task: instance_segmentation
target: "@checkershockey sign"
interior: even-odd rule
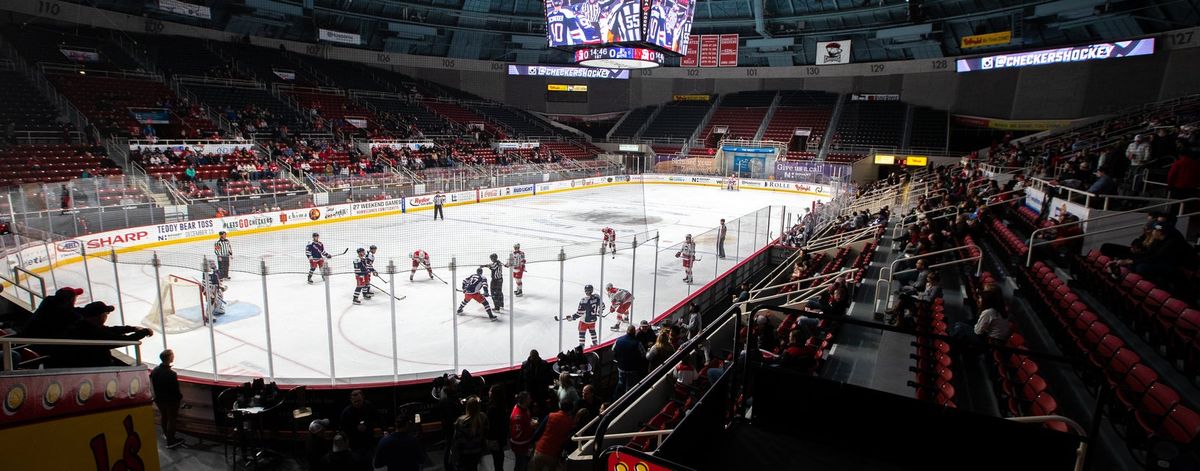
[[[850,63],[851,45],[851,40],[841,40],[837,41],[816,42],[816,65],[846,64]]]
[[[360,35],[356,34],[323,29],[319,29],[319,39],[321,40],[346,44],[361,45],[362,43]]]
[[[1135,40],[1093,44],[1082,46],[985,56],[957,60],[957,72],[964,72],[1045,65],[1101,60],[1154,54],[1155,38],[1144,38]]]

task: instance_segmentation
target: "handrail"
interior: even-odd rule
[[[141,340],[133,340],[123,341],[68,339],[30,338],[18,337],[0,337],[0,347],[3,353],[3,372],[14,371],[12,351],[14,344],[25,345],[52,345],[75,346],[112,346],[113,348],[129,346],[133,346],[135,354],[135,367],[142,364],[140,349]]]
[[[965,245],[941,250],[911,257],[898,258],[890,263],[887,267],[881,269],[879,278],[876,282],[875,290],[872,305],[877,307],[880,297],[881,288],[886,284],[889,290],[893,283],[896,274],[895,269],[896,264],[905,261],[912,261],[914,264],[916,260],[945,253],[958,252],[973,247],[980,253],[977,255],[973,255],[963,258],[937,264],[927,267],[929,269],[938,268],[968,261],[977,260],[977,266],[976,275],[982,272],[982,266],[983,262],[982,251],[979,247],[974,244],[967,244]],[[883,279],[884,269],[888,275],[886,280]],[[913,269],[911,269],[899,272],[906,273]]]
[[[804,280],[799,280],[782,284],[778,286],[821,278],[827,278],[826,281],[816,285],[807,287],[793,292],[779,293],[762,298],[752,298],[745,301],[738,302],[737,305],[742,306],[747,306],[751,303],[760,303],[779,298],[801,296],[801,299],[789,301],[782,306],[786,306],[805,301],[820,290],[829,286],[836,277],[849,273],[855,273],[861,270],[861,268],[850,268],[833,273],[821,275]]]
[[[1042,416],[1032,416],[1010,417],[1006,418],[1007,420],[1019,423],[1037,423],[1060,422],[1064,423],[1076,434],[1082,438],[1076,452],[1077,456],[1074,471],[1083,471],[1085,459],[1087,455],[1088,443],[1088,437],[1085,429],[1082,425],[1070,418],[1059,415],[1044,415]]]
[[[1098,216],[1073,222],[1059,224],[1035,229],[1030,235],[1026,265],[1028,268],[1032,263],[1033,249],[1035,242],[1035,238],[1038,233],[1071,225],[1081,224],[1088,222],[1134,213],[1138,213],[1143,212],[1148,209],[1165,206],[1169,206],[1178,204],[1180,209],[1177,217],[1185,217],[1200,214],[1200,212],[1196,212],[1184,214],[1185,203],[1192,202],[1200,202],[1200,197],[1193,197],[1185,199],[1170,201],[1140,208],[1112,213]],[[1087,234],[1083,234],[1060,239],[1061,240],[1069,240],[1086,235],[1107,232],[1110,230],[1104,230],[1102,231],[1091,231]],[[1137,226],[1120,227],[1119,229],[1126,229]]]
[[[752,297],[757,293],[772,289],[780,288],[792,284],[796,284],[809,281],[814,281],[819,279],[839,276],[845,274],[859,271],[861,269],[855,268],[850,268],[826,274],[815,275],[807,278],[796,280],[790,280],[779,284],[767,286],[750,290],[751,297],[747,302],[756,302],[762,300]]]
[[[805,251],[797,249],[795,250],[767,275],[760,280],[759,284],[767,283],[780,275],[787,270],[786,268],[794,264],[796,259]],[[749,292],[754,293],[753,289]]]
[[[861,229],[844,232],[830,236],[831,240],[816,240],[810,241],[806,244],[805,249],[810,251],[817,250],[824,250],[843,245],[847,243],[858,241],[860,237],[867,236],[877,230],[877,226],[868,226]]]

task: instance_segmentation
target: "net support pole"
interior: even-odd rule
[[[201,302],[202,318],[207,314],[207,321],[209,334],[212,371],[214,380],[219,380],[219,374],[215,341],[215,325],[216,321],[215,312],[217,292],[219,289],[217,285],[208,283],[210,271],[209,261],[206,255],[202,259],[201,276],[201,286],[205,287],[210,299],[208,304],[209,308],[205,310],[205,303]]]
[[[603,293],[607,293],[605,282],[605,264],[606,246],[603,242],[600,249],[600,281],[599,286]],[[600,316],[598,320],[598,329],[602,336],[604,334],[603,325],[605,316]]]
[[[510,366],[515,366],[515,323],[514,312],[516,299],[515,298],[515,294],[514,278],[512,269],[510,267],[508,285],[509,291],[508,301],[509,319],[509,346]]]
[[[47,264],[51,277],[51,285],[53,289],[48,290],[51,292],[57,291],[58,287],[56,275],[54,256],[47,241],[43,241],[43,246],[47,256]],[[114,259],[114,268],[115,266],[115,258]],[[114,251],[114,257],[115,255],[115,248]]]
[[[636,235],[635,235],[632,242],[632,252],[631,271],[630,292],[636,300],[635,288],[636,278],[636,259],[638,243]],[[628,316],[632,323],[633,316],[636,310],[633,304],[631,304]]]
[[[152,252],[151,264],[154,269],[156,286],[160,331],[162,338],[163,350],[168,349],[167,341],[167,337],[162,290],[162,282],[160,274],[160,269],[161,263],[156,252]]]
[[[657,291],[658,268],[659,264],[659,249],[660,235],[656,230],[655,241],[655,247],[652,286],[651,317],[655,316],[657,313],[656,305]]]
[[[126,325],[124,309],[123,308],[122,292],[121,288],[119,271],[117,264],[117,253],[115,252],[115,248],[110,248],[110,252],[113,268],[117,305],[119,315],[122,325]],[[50,266],[54,266],[52,262]]]
[[[260,259],[262,285],[263,307],[265,327],[267,357],[268,363],[268,376],[273,383],[275,380],[273,356],[272,336],[271,334],[272,330],[270,318],[269,300],[268,291],[268,268],[265,259]]]
[[[565,313],[564,310],[564,286],[565,264],[565,250],[560,247],[560,252],[558,255],[558,260],[560,264],[559,291],[559,304],[558,327],[558,352],[563,352],[563,321]]]
[[[393,374],[393,383],[398,382],[398,341],[396,311],[396,307],[397,299],[395,295],[395,276],[397,269],[393,260],[389,260],[386,270],[389,278],[388,286],[390,298],[390,318],[392,346]]]
[[[88,262],[88,258],[86,250],[86,244],[80,244],[80,249],[87,287],[88,287],[87,291],[89,302],[95,301],[94,296],[91,276]]]
[[[331,297],[331,269],[327,266],[322,266],[321,272],[325,289],[325,299],[327,319],[327,337],[329,357],[330,381],[332,385],[336,384],[336,379],[333,336],[333,327]]]
[[[757,248],[757,232],[759,224],[759,211],[755,211],[755,221],[753,235],[751,239],[753,241],[751,245],[751,251]]]
[[[451,296],[451,317],[453,344],[453,371],[459,371],[458,327],[457,317],[458,318],[457,309],[455,305],[457,301],[455,287],[457,283],[456,272],[456,258],[452,257],[449,267],[451,274],[450,290]]]
[[[770,243],[771,237],[771,224],[772,210],[772,206],[769,205],[767,208],[767,218],[765,226],[766,232],[766,237],[764,242],[764,246]]]
[[[740,251],[741,229],[741,217],[739,217],[737,221],[737,238],[735,244],[735,260],[740,260]]]
[[[786,210],[786,206],[787,205],[783,206],[781,211],[780,226],[780,230],[779,235],[782,237],[786,231],[786,228],[788,220],[788,216]]]

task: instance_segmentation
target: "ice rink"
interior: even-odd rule
[[[668,184],[621,184],[445,208],[446,220],[433,220],[430,210],[233,236],[234,268],[225,295],[228,313],[212,327],[166,336],[181,374],[230,380],[273,375],[280,382],[326,384],[335,376],[339,383],[383,381],[422,378],[461,368],[479,371],[519,364],[534,347],[546,358],[578,344],[577,321],[554,321],[561,308],[568,315],[574,312],[587,283],[601,292],[605,282],[634,292],[634,320],[648,319],[668,309],[779,234],[782,213],[799,213],[819,197],[761,190],[723,191],[714,187]],[[149,250],[120,255],[118,265],[104,259],[90,259],[91,297],[116,305],[118,281],[124,323],[139,326],[159,297],[154,267],[148,264]],[[490,321],[479,304],[469,304],[461,317],[452,313],[463,296],[451,289],[495,252],[505,261],[514,243],[520,243],[529,258],[522,297],[511,299],[507,269],[503,286],[506,303],[497,321]],[[200,279],[201,256],[212,256],[212,241],[170,245],[153,249],[164,263],[158,274]],[[350,270],[356,247],[379,246],[375,297],[358,306],[351,303],[355,280]],[[326,282],[306,283],[307,264],[302,251],[314,231],[320,233],[328,251],[338,256],[330,260],[334,274]],[[698,256],[693,285],[682,283],[683,269],[675,254],[686,233],[696,236]],[[419,248],[429,253],[440,281],[420,271],[410,283],[408,254]],[[58,286],[88,286],[81,263],[58,267],[54,274]],[[616,256],[599,256],[603,226],[613,227],[619,236]],[[717,259],[714,229],[721,218],[727,219],[726,259]],[[158,334],[146,340],[143,354],[153,363],[164,338]],[[603,319],[599,331],[601,343],[617,335],[609,329],[616,315]],[[391,285],[386,270],[392,259],[398,270]],[[559,250],[566,254],[560,282]],[[114,312],[109,323],[122,323],[121,316]],[[454,273],[448,267],[452,256],[458,264]],[[386,290],[404,299],[393,303]],[[636,263],[632,242],[637,238]],[[393,304],[396,322],[390,322]]]

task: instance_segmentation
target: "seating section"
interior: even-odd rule
[[[218,79],[248,79],[233,67],[231,63],[212,52],[200,42],[196,40],[169,36],[156,36],[152,39],[143,37],[141,43],[150,49],[150,53],[159,67],[166,72],[176,76],[183,75],[203,77]]]
[[[453,103],[437,102],[423,102],[422,104],[430,110],[448,120],[463,126],[468,126],[474,124],[483,124],[486,131],[490,133],[497,138],[502,139],[508,138],[504,132],[487,122],[489,121],[473,111]]]
[[[0,127],[6,126],[11,122],[15,130],[48,132],[62,130],[56,123],[57,114],[53,106],[42,96],[40,92],[19,73],[13,70],[0,70],[0,104]]]
[[[222,57],[233,60],[238,68],[253,75],[259,81],[270,84],[274,83],[291,84],[298,86],[320,86],[320,82],[309,74],[297,63],[291,60],[291,56],[272,49],[240,45],[214,43]],[[288,79],[286,74],[294,74],[294,78]]]
[[[862,146],[899,147],[901,144],[907,105],[897,101],[849,101],[844,104],[836,132],[832,143],[836,146]]]
[[[641,137],[647,139],[668,139],[685,140],[691,138],[695,131],[710,109],[712,104],[705,102],[684,101],[667,103],[655,118],[646,128]]]
[[[384,121],[392,121],[404,123],[405,126],[412,126],[423,135],[450,135],[454,133],[446,120],[429,109],[416,103],[398,98],[374,97],[365,97],[360,99],[377,112]],[[410,132],[409,136],[417,133]]]
[[[810,140],[820,142],[829,124],[830,119],[837,102],[837,95],[821,92],[799,91],[781,91],[778,105],[763,135],[763,139],[784,142],[790,142],[796,128],[807,128],[811,130]]]
[[[66,181],[77,178],[86,173],[93,176],[116,175],[123,173],[119,167],[99,148],[58,144],[54,145],[26,145],[10,147],[0,151],[0,186],[15,185],[30,183],[45,183]]]
[[[548,141],[542,143],[542,148],[552,152],[556,155],[575,160],[583,160],[595,158],[602,151],[589,143],[582,142]]]
[[[175,138],[184,136],[194,138],[211,136],[216,132],[216,126],[198,111],[197,107],[182,102],[163,83],[140,76],[126,76],[119,74],[107,76],[87,75],[54,75],[50,77],[60,93],[64,95],[86,116],[92,124],[103,130],[136,136],[144,135],[143,128],[128,108],[166,108],[169,114],[169,124],[153,126],[159,138]]]
[[[635,136],[637,132],[645,123],[653,113],[657,106],[648,106],[631,110],[617,128],[612,131],[611,138],[631,138]]]
[[[725,127],[727,131],[723,138],[732,139],[753,139],[756,135],[768,110],[768,107],[757,107],[747,108],[730,106],[722,103],[714,112],[705,129],[700,135],[706,145],[714,148],[718,143],[713,134],[715,128],[719,126]]]
[[[909,147],[919,149],[945,149],[947,145],[948,133],[948,113],[943,110],[936,110],[924,107],[916,107],[913,111],[911,127],[911,134]]]
[[[324,122],[323,126],[328,129],[337,128],[343,131],[352,132],[358,132],[359,128],[347,121],[347,118],[365,120],[366,130],[374,127],[377,120],[371,112],[355,104],[344,94],[327,89],[294,88],[282,92],[295,99],[298,105],[305,111],[316,110],[316,114],[310,114],[310,117],[320,117],[314,124],[319,126]]]
[[[247,123],[242,121],[252,115],[263,116],[268,125],[266,129],[259,129],[258,132],[269,132],[281,126],[288,126],[293,132],[305,130],[307,126],[304,121],[293,109],[281,102],[264,89],[190,84],[183,88],[193,93],[204,103],[214,110],[220,110],[221,114],[235,113],[230,121],[244,127]],[[254,113],[245,113],[249,109]]]
[[[526,113],[515,109],[496,105],[498,106],[475,106],[475,111],[492,121],[498,123],[515,133],[509,138],[553,137],[561,134],[560,133],[537,121]]]
[[[106,32],[84,28],[73,28],[68,32],[50,28],[44,28],[35,24],[6,30],[4,37],[15,46],[25,60],[31,64],[44,63],[71,66],[83,66],[90,70],[137,70],[141,67],[119,47],[105,38]]]

